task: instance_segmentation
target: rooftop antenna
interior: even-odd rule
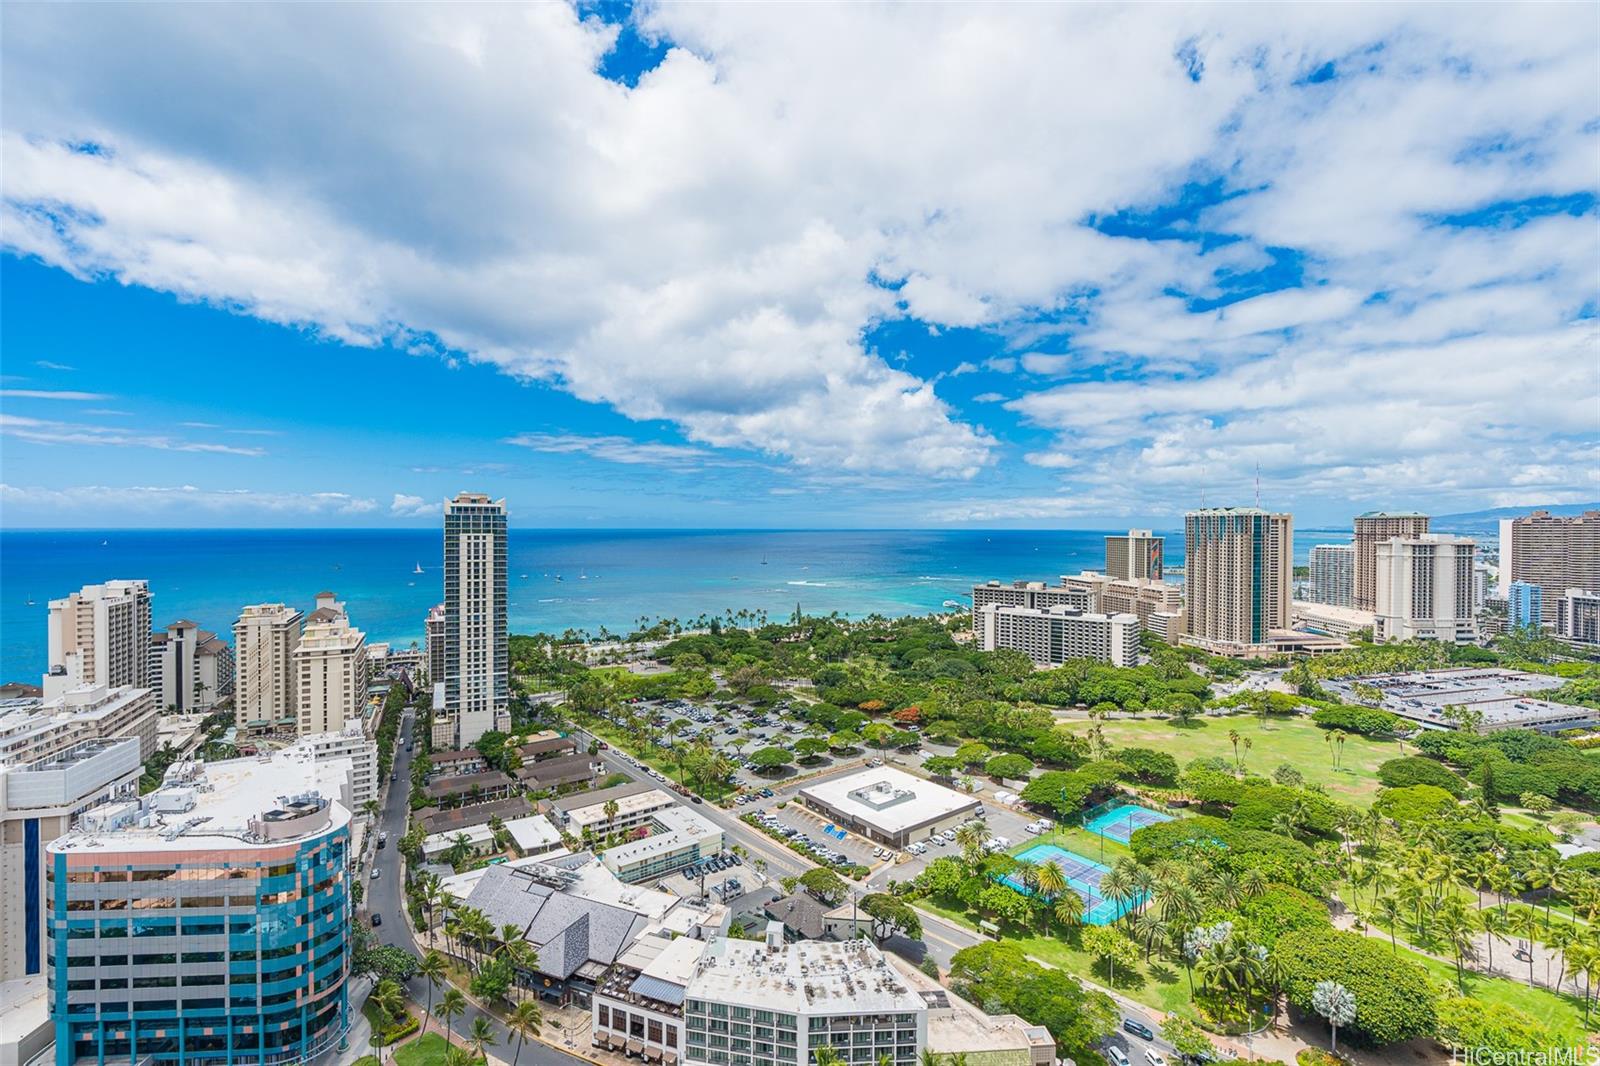
[[[1255,505],[1258,510],[1261,504],[1260,491],[1260,469],[1259,460],[1257,460],[1255,468]]]

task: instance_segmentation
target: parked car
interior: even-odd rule
[[[370,923],[372,927],[378,927],[382,925],[382,915],[374,912],[371,916]]]
[[[1152,1048],[1147,1048],[1144,1052],[1144,1058],[1148,1066],[1167,1066],[1167,1060],[1160,1052]]]
[[[1111,1045],[1106,1048],[1106,1056],[1113,1066],[1130,1066],[1130,1062],[1127,1056],[1119,1046]]]

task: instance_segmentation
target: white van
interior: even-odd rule
[[[1106,1057],[1113,1066],[1130,1066],[1129,1060],[1124,1052],[1118,1046],[1112,1045],[1106,1049]]]

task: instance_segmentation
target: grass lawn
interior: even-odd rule
[[[1110,981],[1105,967],[1070,943],[1052,936],[1038,935],[1017,935],[1013,930],[1002,937],[1004,941],[1018,945],[1023,951],[1041,961],[1102,986],[1113,987],[1121,994],[1159,1010],[1195,1017],[1184,971],[1156,956],[1149,967],[1142,961],[1133,968],[1118,967],[1115,982]],[[928,899],[919,899],[916,905],[975,931],[977,921],[968,914],[950,909]]]
[[[1186,727],[1166,719],[1105,720],[1100,724],[1106,740],[1115,747],[1145,747],[1172,754],[1182,768],[1194,758],[1218,756],[1233,761],[1234,750],[1228,734],[1233,730],[1251,741],[1250,751],[1239,750],[1246,771],[1266,776],[1285,762],[1296,769],[1310,782],[1322,783],[1333,797],[1363,807],[1369,806],[1380,788],[1375,771],[1382,762],[1401,756],[1400,745],[1394,741],[1375,741],[1355,734],[1346,735],[1341,770],[1334,770],[1326,731],[1301,718],[1272,718],[1264,725],[1251,716],[1199,717]],[[1073,722],[1068,724],[1075,733],[1088,734],[1089,723]]]
[[[429,1033],[398,1047],[392,1059],[399,1066],[443,1066],[446,1057],[447,1045],[446,1039],[435,1033]],[[476,1062],[483,1063],[481,1058]]]
[[[1465,978],[1466,995],[1485,1003],[1500,1003],[1512,1006],[1538,1019],[1564,1041],[1574,1044],[1582,1043],[1581,1036],[1588,1031],[1583,1022],[1583,1005],[1577,997],[1498,977],[1492,978],[1468,971]],[[1400,947],[1397,954],[1422,966],[1438,981],[1455,988],[1456,975],[1454,966]]]

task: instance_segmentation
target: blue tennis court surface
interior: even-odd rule
[[[1089,832],[1106,837],[1124,844],[1128,844],[1134,831],[1141,828],[1174,820],[1173,816],[1134,804],[1124,804],[1103,813],[1084,825]]]
[[[1142,902],[1141,896],[1119,901],[1102,897],[1098,889],[1102,879],[1110,870],[1104,865],[1053,844],[1037,844],[1016,855],[1017,860],[1040,864],[1050,861],[1056,862],[1066,875],[1068,886],[1084,900],[1084,920],[1087,924],[1104,925],[1111,923]],[[1001,880],[1010,887],[1025,894],[1031,894],[1021,882],[1008,875]]]

